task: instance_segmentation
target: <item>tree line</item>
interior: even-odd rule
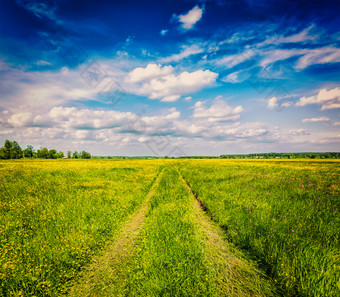
[[[57,152],[57,150],[53,149],[48,149],[44,147],[41,148],[36,151],[32,145],[27,145],[27,148],[23,149],[20,146],[17,141],[6,140],[3,147],[0,148],[0,159],[14,159],[29,158],[34,159],[32,158],[49,159],[56,159],[65,158],[65,154],[61,151]],[[91,154],[83,150],[82,152],[73,151],[75,152],[67,151],[67,158],[80,159],[91,159]]]
[[[273,152],[269,153],[239,154],[221,155],[220,158],[238,159],[243,158],[247,158],[251,159],[258,158],[270,159],[275,158],[282,158],[286,159],[299,158],[322,159],[330,158],[332,159],[336,159],[340,158],[340,153],[338,152],[311,152],[289,153],[276,153]]]

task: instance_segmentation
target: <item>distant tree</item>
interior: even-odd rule
[[[79,155],[77,151],[74,151],[73,156],[72,154],[72,158],[78,159]]]
[[[22,150],[18,142],[14,141],[6,140],[3,147],[0,148],[0,159],[17,159],[25,157],[26,158],[33,158],[52,159],[63,158],[64,156],[63,150],[58,152],[54,149],[47,150],[49,149],[41,147],[36,153],[32,145],[27,145],[26,149]],[[85,151],[80,152],[79,154],[76,150],[72,155],[72,152],[68,150],[67,155],[68,158],[80,158],[87,159],[91,158],[91,154]]]
[[[12,144],[12,148],[10,154],[10,158],[13,159],[18,159],[22,158],[23,154],[22,150],[18,143],[15,141],[13,141]]]
[[[33,146],[31,145],[27,145],[27,148],[23,150],[24,157],[27,158],[33,158],[34,150]]]
[[[37,151],[37,156],[38,158],[47,159],[49,156],[49,152],[47,148],[42,148]]]
[[[4,146],[5,159],[9,159],[11,158],[12,142],[8,140],[6,140]]]
[[[82,159],[90,159],[91,158],[91,154],[83,150],[81,153],[81,155],[80,155]]]
[[[51,159],[56,159],[57,157],[57,151],[54,149],[52,149],[48,151],[48,158]]]
[[[3,146],[0,150],[0,159],[7,159],[7,155],[6,150]]]

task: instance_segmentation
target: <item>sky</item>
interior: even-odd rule
[[[319,152],[340,151],[340,34],[340,1],[262,1],[258,0],[160,1],[101,0],[97,1],[43,0],[1,0],[0,5],[0,141],[2,145],[6,139],[15,140],[24,148],[28,145],[51,148],[64,151],[87,150],[93,155],[158,156],[181,156],[235,154],[273,152]]]

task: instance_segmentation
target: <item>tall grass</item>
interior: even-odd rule
[[[136,253],[131,269],[130,278],[128,286],[127,295],[132,296],[260,296],[272,296],[271,286],[265,279],[261,278],[255,268],[239,255],[235,256],[232,251],[220,237],[219,231],[209,224],[209,219],[203,217],[195,206],[195,202],[180,177],[177,170],[172,166],[167,166],[164,171],[163,178],[160,182],[157,192],[151,201],[151,209],[141,236],[135,247]],[[225,254],[219,254],[216,250],[222,250]],[[216,248],[216,244],[223,245]]]
[[[264,271],[274,279],[284,296],[340,296],[340,269],[339,249],[340,219],[340,178],[339,161],[307,161],[214,160],[181,162],[181,172],[193,189],[198,198],[202,201],[212,219],[225,229],[228,239],[258,261]]]
[[[260,267],[276,284],[283,296],[340,296],[339,251],[340,217],[340,169],[337,161],[213,160],[34,160],[0,161],[0,296],[59,296],[67,292],[69,281],[79,277],[79,273],[109,242],[114,243],[125,224],[143,202],[160,170],[164,167],[162,177],[151,198],[151,204],[138,238],[133,244],[122,280],[122,295],[141,296],[270,296],[274,294],[271,285],[255,267]],[[197,197],[203,204],[214,225],[202,214],[180,175],[178,169]],[[231,241],[242,253],[230,246],[225,240]],[[256,261],[258,265],[253,265],[248,259]]]
[[[112,238],[125,220],[140,204],[143,200],[159,170],[159,165],[154,163],[125,161],[81,160],[45,161],[5,161],[0,163],[0,296],[59,296],[64,290],[64,284],[77,275],[82,266],[89,262],[93,255],[104,246],[106,241]]]

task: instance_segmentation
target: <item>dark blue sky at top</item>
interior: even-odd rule
[[[289,29],[294,28],[296,32],[313,23],[325,29],[330,34],[336,32],[340,26],[339,17],[339,1],[203,1],[198,3],[205,6],[204,18],[199,22],[199,29],[193,30],[184,34],[179,34],[175,22],[171,21],[173,14],[179,14],[189,10],[196,5],[197,1],[105,1],[38,1],[44,7],[48,9],[51,17],[43,13],[28,11],[34,1],[26,0],[11,1],[3,0],[0,5],[1,31],[1,38],[7,42],[2,42],[1,49],[2,54],[9,57],[13,63],[27,64],[41,56],[41,52],[49,58],[56,59],[58,55],[57,47],[61,43],[74,43],[80,46],[90,53],[108,57],[112,56],[112,51],[126,46],[125,42],[128,37],[133,44],[132,51],[144,48],[151,50],[155,49],[164,54],[171,51],[172,44],[183,42],[189,38],[203,40],[215,36],[223,39],[235,33],[256,29],[260,31],[269,26],[275,24],[274,33],[290,34]],[[253,42],[258,42],[265,39],[265,35],[258,31]],[[165,43],[159,32],[163,29],[169,30]],[[63,65],[54,64],[57,68]]]

